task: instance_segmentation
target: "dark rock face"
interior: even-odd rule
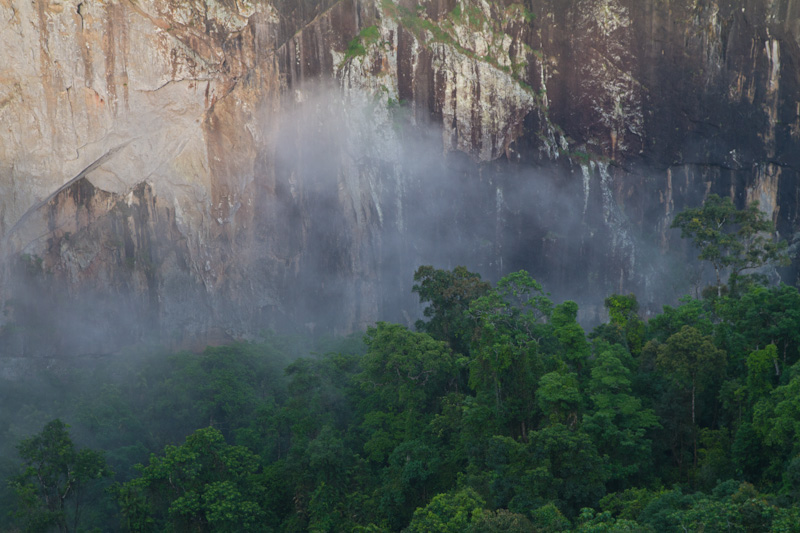
[[[24,153],[17,152],[1,190],[15,192],[26,175],[33,188],[18,201],[0,200],[2,250],[7,263],[0,293],[7,306],[3,337],[10,353],[107,351],[152,335],[180,346],[245,337],[265,328],[349,332],[380,318],[411,322],[418,310],[410,291],[412,271],[421,263],[451,268],[462,263],[492,279],[524,267],[559,298],[575,298],[590,315],[610,292],[635,292],[645,306],[657,306],[699,282],[686,260],[692,251],[667,229],[676,211],[698,204],[709,192],[732,196],[739,206],[757,200],[785,238],[797,232],[800,200],[800,3],[790,0],[533,0],[526,3],[437,0],[418,4],[402,1],[285,1],[270,4],[184,0],[115,6],[102,18],[94,2],[80,21],[38,23],[44,43],[57,38],[52,24],[81,23],[80,42],[91,44],[94,26],[107,64],[124,65],[106,73],[101,87],[85,75],[102,108],[86,107],[87,122],[107,125],[90,146],[120,146],[97,151],[77,178],[45,180],[53,165],[38,164],[20,175]],[[49,69],[47,123],[57,131],[68,99],[74,116],[83,112]],[[137,59],[135,51],[152,44],[136,42],[133,29],[149,25],[159,32],[154,51],[169,59],[163,71]],[[48,330],[47,341],[35,346],[20,331]],[[785,282],[796,282],[794,269],[783,273]],[[53,294],[55,305],[39,305]]]
[[[688,251],[667,229],[676,210],[699,203],[709,191],[732,196],[740,206],[756,200],[776,222],[780,235],[789,237],[797,230],[797,165],[800,118],[798,111],[798,5],[793,2],[648,2],[588,0],[575,2],[535,1],[527,8],[535,17],[525,23],[501,23],[503,5],[491,4],[485,13],[512,42],[507,56],[527,64],[509,77],[525,84],[539,97],[528,106],[501,105],[505,122],[483,132],[478,97],[484,82],[477,69],[467,76],[471,105],[464,114],[443,112],[448,94],[463,88],[434,67],[436,56],[481,49],[474,39],[455,40],[413,31],[416,19],[383,9],[383,17],[399,20],[394,50],[398,97],[411,103],[418,122],[445,123],[444,150],[460,149],[483,160],[508,159],[509,165],[494,162],[495,169],[469,169],[471,184],[487,182],[504,187],[518,187],[513,176],[528,173],[541,182],[529,191],[512,193],[521,205],[495,201],[497,188],[486,183],[476,205],[465,200],[463,210],[490,210],[503,227],[486,257],[470,256],[491,276],[522,267],[566,290],[573,297],[591,295],[590,300],[612,291],[635,291],[647,302],[656,303],[672,291],[689,289],[670,279],[668,250]],[[447,32],[456,3],[429,3],[420,18]],[[507,134],[499,149],[484,150],[501,133]],[[572,206],[568,217],[563,203],[547,201],[554,194]],[[475,61],[497,64],[490,51]],[[300,63],[315,64],[313,47]],[[385,54],[368,48],[367,62]],[[459,10],[479,9],[475,4],[459,3]],[[492,256],[504,266],[488,267]],[[303,80],[295,74],[289,77],[295,85]],[[448,119],[456,123],[448,138]],[[677,270],[671,276],[680,279],[685,273]],[[314,27],[315,35],[327,34]]]

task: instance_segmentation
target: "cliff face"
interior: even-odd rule
[[[0,252],[5,262],[0,289],[6,345],[16,354],[34,351],[19,335],[20,328],[56,333],[44,351],[106,350],[152,333],[180,344],[243,336],[267,327],[332,328],[340,333],[414,306],[408,294],[414,267],[424,262],[449,267],[464,263],[492,277],[523,267],[563,296],[595,301],[611,291],[636,291],[646,303],[687,287],[670,281],[686,273],[669,267],[669,248],[685,247],[666,231],[676,210],[698,203],[708,191],[732,195],[740,205],[757,199],[787,237],[798,229],[800,139],[800,3],[790,0],[531,0],[523,4],[472,0],[392,1],[128,0],[0,0],[0,225]]]

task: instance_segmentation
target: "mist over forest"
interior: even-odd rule
[[[0,1],[0,458],[0,532],[333,532],[800,531],[800,293],[797,288],[800,217],[800,4],[792,0],[523,0],[179,0],[103,1]]]

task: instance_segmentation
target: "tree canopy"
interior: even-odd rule
[[[605,300],[609,320],[586,333],[579,321],[580,309],[575,301],[554,302],[543,286],[524,270],[489,284],[461,267],[449,272],[422,267],[416,290],[430,311],[413,332],[406,325],[379,322],[367,328],[360,339],[333,340],[311,351],[283,338],[208,348],[202,353],[149,353],[97,360],[85,368],[50,374],[39,383],[0,382],[2,400],[13,403],[20,386],[50,394],[0,411],[0,446],[17,443],[20,461],[0,461],[0,471],[11,483],[0,486],[0,507],[12,531],[260,531],[291,532],[466,531],[579,531],[798,531],[800,508],[800,294],[795,287],[748,283],[703,299],[687,297],[644,320],[635,294],[611,294]],[[77,447],[61,419],[70,421],[76,441],[92,447]],[[56,392],[62,383],[73,386],[61,396]],[[49,410],[62,418],[45,423]]]
[[[88,494],[93,487],[93,483],[112,474],[102,453],[86,448],[77,450],[68,432],[68,426],[57,418],[45,425],[41,432],[20,442],[16,448],[23,461],[24,470],[10,481],[17,494],[20,504],[16,515],[29,531],[48,530],[54,527],[65,533],[78,531],[81,515],[88,502]]]
[[[711,263],[715,271],[718,296],[722,293],[722,273],[729,270],[729,279],[736,280],[744,271],[756,269],[771,264],[786,264],[787,259],[784,253],[788,243],[773,239],[774,225],[758,207],[758,202],[754,201],[744,209],[737,209],[729,197],[723,198],[715,194],[710,194],[703,203],[702,207],[685,209],[676,215],[672,223],[672,227],[681,229],[681,238],[689,238],[700,251],[699,258]]]

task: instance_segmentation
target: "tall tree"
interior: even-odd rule
[[[76,449],[68,433],[68,426],[57,418],[45,425],[42,432],[22,441],[17,448],[25,467],[24,473],[11,480],[20,501],[19,510],[16,515],[25,522],[26,529],[33,531],[48,530],[53,527],[64,533],[78,531],[82,511],[87,503],[87,493],[94,481],[111,475],[102,453],[88,449]]]
[[[473,327],[473,323],[466,313],[472,301],[488,293],[491,287],[489,283],[481,280],[480,274],[470,272],[461,265],[450,271],[435,269],[431,266],[420,266],[414,275],[415,283],[411,291],[418,293],[421,302],[430,304],[423,310],[423,315],[431,320],[427,322],[418,319],[416,326],[418,330],[428,333],[436,339],[446,341],[456,353],[467,354]]]
[[[384,460],[399,443],[418,437],[428,421],[438,409],[439,401],[454,383],[457,372],[455,357],[445,343],[434,339],[429,334],[413,332],[400,325],[378,322],[376,326],[369,328],[364,340],[369,350],[360,363],[363,371],[355,377],[366,396],[364,403],[372,408],[366,414],[362,426],[370,434],[363,448],[370,458],[379,462]]]
[[[163,456],[152,455],[148,465],[141,468],[141,475],[117,488],[117,494],[127,528],[133,531],[261,531],[265,529],[265,520],[268,510],[263,507],[264,490],[255,477],[258,469],[258,458],[244,447],[227,445],[221,432],[211,427],[194,431],[181,446],[166,445]]]
[[[658,420],[653,410],[642,406],[641,399],[633,395],[630,376],[631,372],[622,361],[627,357],[631,358],[620,344],[610,345],[598,343],[598,353],[593,363],[588,388],[593,409],[584,416],[582,428],[589,435],[600,453],[607,457],[610,480],[619,483],[645,471],[651,455],[651,441],[645,437],[647,431],[659,425]]]
[[[739,355],[739,363],[743,363],[746,355],[752,351],[761,349],[770,344],[774,344],[777,350],[777,356],[774,361],[774,370],[776,377],[798,360],[800,343],[800,294],[796,288],[781,284],[775,287],[752,286],[737,298],[729,298],[722,301],[716,307],[723,322],[720,329],[724,331],[728,351],[731,356]]]
[[[566,301],[554,307],[551,319],[554,329],[554,333],[560,344],[560,355],[571,364],[576,371],[580,372],[585,365],[590,353],[590,346],[583,329],[577,321],[578,305],[572,301]]]
[[[611,344],[617,343],[623,345],[632,355],[638,355],[642,349],[646,327],[644,323],[638,316],[639,304],[634,294],[625,295],[614,294],[604,299],[604,305],[609,314],[609,323],[598,326],[592,333],[590,337],[603,339]]]
[[[589,435],[579,429],[575,430],[561,424],[554,424],[535,432],[531,432],[528,448],[532,462],[526,469],[521,483],[524,487],[517,488],[516,497],[509,505],[509,510],[534,510],[525,508],[523,502],[533,496],[539,499],[537,506],[552,500],[566,516],[576,516],[581,508],[596,505],[605,492],[605,483],[609,477],[608,466],[604,458],[600,456]]]
[[[754,407],[753,424],[754,428],[770,451],[771,468],[773,476],[785,467],[783,463],[800,455],[800,392],[800,369],[797,364],[790,370],[793,375],[787,384],[776,387],[767,397],[761,399]]]
[[[455,377],[457,368],[455,357],[445,343],[434,339],[429,334],[412,332],[400,325],[382,322],[378,322],[375,327],[368,328],[364,341],[369,349],[361,361],[363,371],[359,376],[365,389],[375,393],[380,399],[379,405],[387,409],[399,411],[410,409],[417,413],[425,412],[442,396],[447,392]]]
[[[539,352],[542,344],[556,344],[548,319],[552,314],[552,303],[540,284],[522,270],[500,279],[495,289],[472,303],[470,313],[475,319],[477,327],[472,349],[469,384],[480,396],[493,399],[496,420],[513,428],[524,438],[531,425],[535,404],[534,395],[537,378],[542,374],[542,363]]]
[[[785,241],[776,242],[771,238],[774,231],[774,225],[758,207],[758,202],[752,202],[747,208],[740,210],[735,207],[730,198],[723,198],[711,193],[700,208],[689,208],[676,215],[671,227],[680,229],[682,238],[691,238],[693,244],[700,249],[700,259],[710,261],[715,271],[718,297],[722,295],[722,272],[730,268],[730,276],[736,278],[744,271],[758,268],[768,264],[786,264],[788,260],[784,252],[787,246]]]
[[[468,527],[473,519],[481,516],[485,502],[474,490],[467,488],[454,493],[445,493],[434,496],[429,504],[422,508],[418,508],[415,512],[412,520],[407,530],[410,533],[461,533]]]
[[[694,438],[694,464],[697,465],[696,405],[697,392],[711,379],[715,372],[725,368],[726,353],[715,346],[711,337],[704,335],[694,327],[684,326],[681,330],[668,338],[665,344],[659,346],[657,356],[657,365],[677,386],[691,393],[691,420]]]
[[[546,374],[541,377],[535,394],[537,402],[542,412],[549,420],[551,424],[565,424],[572,428],[577,425],[580,407],[583,399],[580,391],[576,373],[554,371]]]

